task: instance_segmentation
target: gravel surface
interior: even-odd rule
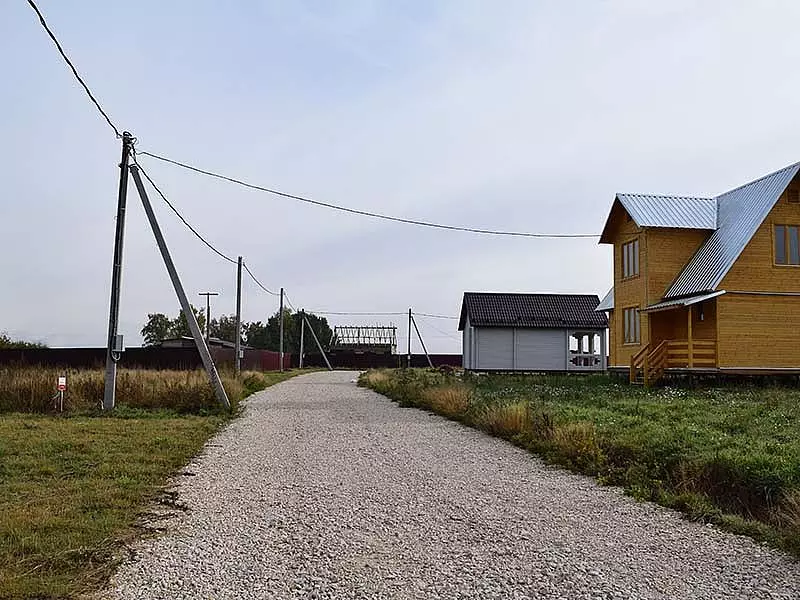
[[[686,521],[673,511],[627,498],[616,489],[599,487],[592,480],[544,466],[538,459],[504,442],[422,411],[401,408],[379,395],[354,386],[355,373],[314,373],[287,381],[253,397],[243,415],[218,435],[175,485],[179,509],[161,523],[166,533],[137,543],[111,583],[107,598],[133,599],[228,598],[382,598],[645,599],[800,598],[800,565],[747,539]]]

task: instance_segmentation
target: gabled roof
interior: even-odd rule
[[[601,237],[601,243],[608,242],[608,232],[615,206],[620,205],[630,216],[639,227],[698,229],[714,230],[717,225],[717,213],[716,202],[713,198],[635,194],[620,194],[616,195],[614,204],[604,227]]]
[[[614,288],[612,287],[603,298],[595,309],[596,312],[607,312],[613,310],[615,305],[614,302]]]
[[[796,163],[716,197],[717,211],[717,228],[701,247],[680,273],[665,295],[665,299],[712,291],[716,289],[765,219],[800,168],[800,163]]]
[[[582,328],[600,329],[608,327],[606,315],[595,311],[599,303],[598,295],[499,293],[487,293],[465,292],[463,299],[459,327],[460,332],[464,327],[468,316],[471,326],[500,327],[562,328]]]

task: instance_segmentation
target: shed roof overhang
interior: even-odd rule
[[[666,300],[644,308],[641,312],[657,312],[691,305],[720,296],[726,293],[725,289],[713,292],[693,295],[682,298]]]

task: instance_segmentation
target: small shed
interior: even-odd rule
[[[601,371],[606,370],[606,332],[608,325],[606,314],[595,311],[601,301],[597,295],[501,293],[484,293],[466,292],[463,298],[459,327],[463,335],[463,363],[465,369],[479,371],[527,371],[550,372]]]

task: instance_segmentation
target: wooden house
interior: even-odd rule
[[[800,346],[797,342],[800,317],[800,162],[712,198],[617,194],[599,241],[614,246],[614,285],[596,310],[608,312],[610,327],[610,367],[629,369],[631,379],[653,382],[666,372],[743,373],[800,373]]]
[[[594,295],[494,293],[467,293],[463,297],[459,328],[463,336],[463,365],[465,369],[477,371],[527,371],[546,372],[597,371],[606,369],[606,338],[607,320],[605,315],[595,310],[599,304],[599,297]]]

